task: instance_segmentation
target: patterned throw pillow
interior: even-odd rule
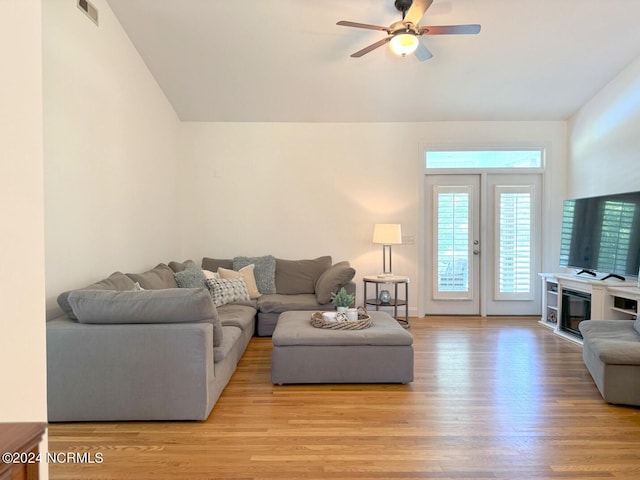
[[[207,279],[206,282],[212,296],[213,301],[216,306],[224,305],[228,303],[249,301],[250,299],[245,280],[243,277],[235,277],[237,278],[227,279],[215,278]]]

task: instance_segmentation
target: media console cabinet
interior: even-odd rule
[[[584,315],[593,320],[626,319],[635,319],[638,314],[638,304],[640,300],[640,291],[637,287],[637,281],[622,281],[614,279],[600,280],[568,273],[541,273],[542,287],[542,315],[540,323],[552,329],[557,334],[582,345],[582,339],[577,329],[577,325]]]

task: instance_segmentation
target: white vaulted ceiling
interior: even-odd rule
[[[471,120],[566,120],[640,54],[640,0],[435,0],[420,25],[482,24],[481,34],[471,35],[421,37],[435,57],[422,63],[414,57],[398,58],[384,46],[356,60],[348,55],[384,37],[384,32],[336,26],[338,19],[387,26],[402,17],[389,0],[108,0],[109,4],[182,120],[226,122],[373,122]]]

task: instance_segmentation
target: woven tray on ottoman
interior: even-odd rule
[[[317,328],[333,329],[354,330],[369,328],[372,324],[371,316],[364,312],[358,312],[358,320],[348,321],[327,321],[324,315],[331,312],[314,312],[311,316],[311,325]]]
[[[281,314],[272,337],[273,345],[271,373],[272,383],[277,384],[306,383],[407,383],[413,381],[413,367],[414,363],[412,335],[387,313],[376,311],[369,312],[372,324],[369,328],[350,330],[315,328],[310,321],[311,311],[291,311]]]

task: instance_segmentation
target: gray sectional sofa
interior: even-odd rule
[[[263,282],[261,296],[256,299],[257,319],[256,331],[258,336],[272,336],[280,313],[294,310],[317,311],[332,310],[331,294],[343,287],[348,293],[355,294],[355,284],[352,280],[356,271],[345,261],[332,264],[332,256],[324,256],[308,260],[286,260],[267,256],[265,257],[237,257],[233,259],[216,259],[204,257],[202,261],[202,269],[215,272],[220,268],[236,270],[249,263],[259,265],[270,262],[274,271],[273,282]],[[265,266],[264,270],[270,271],[269,267]],[[259,277],[259,273],[256,269],[256,277]]]
[[[579,322],[579,329],[583,338],[583,357],[585,364],[602,396],[607,403],[640,406],[640,319],[634,320],[590,320]]]
[[[202,420],[207,418],[232,375],[251,338],[256,332],[256,321],[260,335],[271,335],[280,312],[295,309],[305,310],[332,309],[330,302],[331,292],[345,286],[350,293],[356,291],[352,279],[355,272],[345,261],[332,266],[331,257],[293,261],[262,257],[238,257],[231,260],[204,259],[201,267],[191,262],[170,262],[138,274],[115,272],[107,278],[81,289],[60,294],[57,300],[65,315],[47,322],[48,418],[50,422],[77,421]],[[212,288],[215,279],[208,279],[203,271],[217,273],[219,267],[233,271],[241,264],[265,261],[272,272],[273,293],[260,294],[257,298],[233,299],[233,294],[222,301]]]

